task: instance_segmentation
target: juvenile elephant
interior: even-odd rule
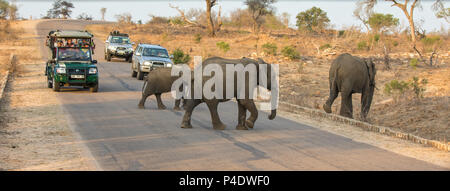
[[[365,121],[370,108],[374,92],[376,71],[374,63],[371,59],[361,59],[346,53],[341,55],[340,55],[332,62],[329,74],[330,94],[328,99],[322,108],[328,113],[331,113],[331,107],[339,92],[341,92],[341,104],[340,115],[351,118],[353,118],[352,97],[352,93],[362,93],[361,100],[362,109],[360,114],[363,121]]]
[[[232,64],[234,65],[241,64],[245,67],[250,64],[254,64],[257,69],[257,78],[260,74],[258,69],[260,65],[267,64],[267,70],[270,71],[271,66],[263,61],[262,59],[255,60],[246,58],[238,59],[226,59],[218,57],[213,57],[205,60],[202,64],[203,68],[210,64],[218,64],[224,73],[223,76],[223,81],[224,85],[223,87],[224,99],[212,98],[214,99],[208,99],[203,95],[202,99],[187,99],[185,108],[185,112],[181,126],[181,128],[192,128],[191,121],[192,112],[196,106],[205,101],[209,109],[211,116],[213,128],[217,130],[222,130],[227,127],[221,121],[217,111],[219,103],[228,101],[231,99],[226,99],[226,66]],[[249,83],[249,74],[246,74],[245,79],[245,95],[246,93],[245,99],[238,99],[237,80],[237,75],[235,72],[234,77],[234,96],[237,100],[238,106],[238,124],[235,129],[242,130],[248,130],[248,128],[253,128],[258,115],[258,112],[252,96],[249,96]],[[267,71],[267,88],[271,91],[271,73]],[[268,119],[273,120],[276,116],[276,109],[273,109]],[[211,77],[204,77],[203,75],[202,80],[203,86]],[[247,109],[251,113],[250,117],[246,120]],[[194,85],[191,85],[192,93]],[[260,85],[258,81],[256,85]]]
[[[162,102],[161,98],[161,94],[164,93],[171,92],[172,85],[174,81],[180,77],[174,76],[176,77],[171,76],[171,68],[155,68],[154,70],[150,71],[145,80],[142,90],[142,97],[138,105],[139,108],[144,109],[144,105],[147,98],[152,95],[156,96],[158,107],[158,109],[166,109],[166,106]],[[176,99],[175,102],[174,110],[180,110],[180,99]]]

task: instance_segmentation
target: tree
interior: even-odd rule
[[[374,32],[379,33],[381,32],[382,33],[389,28],[396,26],[398,26],[399,22],[399,19],[394,17],[392,14],[387,14],[377,13],[373,13],[369,18],[367,22],[370,27]]]
[[[325,27],[330,21],[328,17],[327,18],[327,13],[321,9],[317,7],[312,7],[312,8],[298,14],[296,18],[297,18],[297,25],[299,30],[305,29],[309,31],[315,31],[317,32],[325,28]]]
[[[0,0],[0,18],[1,20],[5,20],[7,18],[9,9],[9,4],[8,2],[4,0]]]
[[[88,13],[84,13],[80,14],[77,18],[79,20],[93,20],[93,17],[92,16],[87,14]]]
[[[216,30],[216,28],[215,28],[211,12],[212,8],[216,5],[217,1],[218,0],[205,0],[206,2],[206,14],[208,25],[208,31],[210,36],[215,36]],[[219,12],[219,19],[220,17],[220,10]],[[221,26],[221,23],[220,24]]]
[[[55,0],[54,4],[53,2],[53,7],[47,11],[47,18],[61,18],[65,19],[70,18],[70,16],[74,7],[75,6],[71,3],[66,1],[59,0]]]
[[[422,55],[416,47],[416,30],[414,20],[414,11],[416,7],[417,7],[420,0],[404,0],[402,4],[396,0],[384,0],[387,1],[392,2],[392,6],[394,6],[400,8],[406,17],[409,23],[410,31],[410,35],[413,49],[418,53],[422,60],[424,60]],[[373,9],[374,6],[377,2],[377,0],[363,0],[361,3],[365,5],[368,9]],[[440,0],[435,0],[435,2],[433,6],[434,11],[442,11],[443,7],[444,7],[442,1]]]
[[[103,22],[105,20],[105,16],[107,9],[108,8],[103,8],[105,7],[101,8],[100,11],[102,16],[101,20],[102,19]]]
[[[276,2],[276,0],[246,0],[245,3],[248,7],[248,11],[250,12],[251,17],[253,21],[253,31],[257,33],[262,25],[263,21],[262,17],[269,14],[272,14],[274,8],[270,5]]]
[[[441,19],[442,18],[446,20],[446,21],[450,23],[450,8],[445,8],[447,9],[443,9],[437,12],[436,13],[436,17]]]

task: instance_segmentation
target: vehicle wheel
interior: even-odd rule
[[[53,88],[52,81],[49,80],[51,79],[47,79],[47,82],[48,88]]]
[[[132,75],[130,76],[135,77],[137,76],[137,72],[132,69],[131,68],[132,72]]]
[[[95,86],[90,87],[90,92],[98,92],[98,84],[95,84]]]
[[[139,70],[137,73],[137,79],[139,80],[143,80],[144,76],[144,73]]]
[[[111,54],[107,54],[107,58],[106,59],[108,62],[111,61],[112,54],[111,56]]]
[[[53,76],[52,83],[53,89],[55,92],[59,92],[60,90],[60,84],[55,82],[55,78]]]

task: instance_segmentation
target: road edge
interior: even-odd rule
[[[344,117],[334,114],[329,114],[317,109],[308,108],[285,102],[280,101],[279,104],[281,110],[293,112],[297,114],[306,114],[314,118],[319,118],[331,120],[339,123],[353,126],[358,127],[364,130],[375,132],[380,134],[405,140],[426,146],[429,146],[439,150],[449,152],[450,150],[450,145],[445,143],[434,140],[427,139],[422,137],[394,130],[388,127],[381,126],[375,125],[360,121]]]

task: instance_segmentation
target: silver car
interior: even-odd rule
[[[133,53],[133,47],[132,47],[134,43],[130,42],[130,40],[128,34],[121,33],[117,31],[113,31],[115,32],[111,32],[108,38],[105,42],[105,58],[107,61],[111,61],[111,58],[114,57],[125,58],[126,62],[131,62],[131,60]]]
[[[131,71],[132,69],[132,77],[137,77],[138,80],[143,80],[145,74],[149,74],[147,73],[157,67],[172,67],[174,62],[170,59],[174,57],[168,53],[167,49],[163,47],[158,45],[146,44],[139,44],[136,48],[132,58]]]

